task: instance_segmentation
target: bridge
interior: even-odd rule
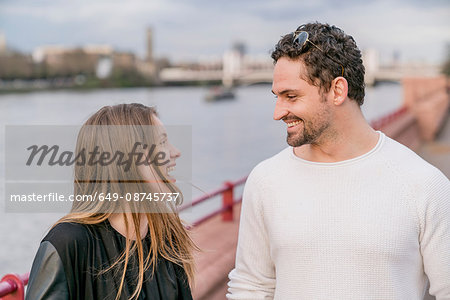
[[[213,84],[222,83],[228,79],[224,79],[224,72],[221,70],[199,70],[179,68],[167,68],[162,70],[159,75],[159,79],[162,83],[167,85],[189,83],[200,83]],[[236,74],[231,78],[229,80],[233,81],[233,84],[237,84],[248,85],[262,83],[272,83],[273,66],[267,68],[256,70],[243,70]]]
[[[416,77],[424,77],[431,78],[439,76],[441,70],[439,65],[422,64],[406,64],[402,65],[393,65],[381,66],[374,70],[366,70],[365,81],[367,85],[372,85],[378,82],[401,82],[403,78]]]
[[[273,69],[273,64],[267,64],[254,68],[244,68],[237,71],[231,75],[225,73],[222,69],[210,70],[203,70],[183,68],[167,68],[160,71],[159,78],[162,83],[170,85],[173,84],[194,83],[215,84],[229,82],[239,85],[249,85],[263,83],[272,83]],[[366,85],[370,86],[380,82],[401,82],[402,78],[415,77],[426,77],[433,78],[440,74],[440,65],[416,64],[405,64],[407,65],[386,66],[382,66],[374,70],[370,69],[366,69],[365,81]]]

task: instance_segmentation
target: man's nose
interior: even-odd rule
[[[286,116],[288,114],[288,110],[283,103],[280,102],[282,101],[277,100],[275,106],[273,117],[274,120],[279,120]]]

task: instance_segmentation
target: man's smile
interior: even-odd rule
[[[299,120],[295,120],[297,121],[287,122],[286,123],[288,127],[289,128],[293,127],[301,123],[303,121]]]

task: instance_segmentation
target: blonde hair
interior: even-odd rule
[[[138,270],[137,286],[129,299],[137,299],[142,289],[144,272],[151,267],[154,274],[159,256],[180,266],[185,270],[189,284],[193,284],[194,272],[193,251],[198,250],[188,233],[186,227],[180,219],[175,206],[157,204],[148,202],[139,203],[119,201],[75,201],[69,214],[60,219],[55,225],[64,222],[73,222],[83,224],[97,224],[105,221],[114,213],[119,211],[123,214],[126,231],[134,227],[135,241],[126,236],[126,245],[124,251],[114,263],[102,272],[106,272],[123,264],[121,280],[116,299],[119,299],[124,287],[126,271],[130,256],[137,252]],[[136,141],[148,141],[155,144],[155,132],[143,129],[148,125],[154,125],[155,109],[141,104],[132,103],[113,106],[105,106],[87,120],[80,130],[77,141],[76,154],[85,149],[92,149],[97,146],[103,152],[114,153],[114,149],[120,149],[126,153],[130,153],[131,148]],[[140,192],[149,193],[164,191],[180,192],[178,187],[165,178],[164,172],[158,166],[152,166],[159,179],[152,183],[147,180],[143,180],[135,162],[127,171],[123,166],[111,163],[107,165],[91,164],[85,163],[81,165],[75,164],[74,195],[112,194],[117,193],[121,195]],[[144,257],[143,245],[140,236],[141,210],[148,221],[148,228],[151,241],[149,254]],[[131,212],[131,220],[128,220],[126,212]]]

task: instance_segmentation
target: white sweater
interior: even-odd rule
[[[369,152],[357,158],[334,163],[319,163],[303,160],[294,155],[292,146],[287,148],[273,157],[259,164],[251,173],[245,186],[235,269],[230,272],[228,299],[246,299],[311,300],[387,299],[416,300],[423,299],[428,283],[427,274],[431,285],[430,292],[439,299],[450,299],[450,182],[440,171],[426,162],[409,149],[381,133],[378,144]]]

